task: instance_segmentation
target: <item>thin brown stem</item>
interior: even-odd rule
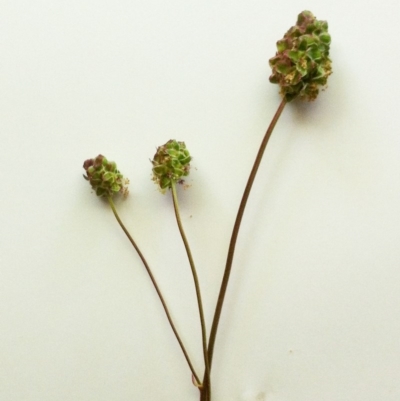
[[[124,232],[133,246],[140,258],[151,280],[161,302],[165,312],[170,325],[180,346],[186,360],[192,373],[198,384],[201,383],[199,378],[192,364],[187,352],[181,339],[174,324],[167,306],[160,289],[157,283],[147,262],[139,248],[126,228],[122,222],[116,210],[115,205],[111,197],[108,197],[108,201],[110,205],[116,219]]]
[[[231,271],[238,234],[248,198],[260,164],[267,144],[277,122],[286,104],[286,100],[282,100],[266,132],[260,147],[247,182],[241,201],[232,233],[228,252],[224,274],[216,307],[209,339],[208,351],[209,363],[211,368],[216,337],[222,309]],[[206,377],[204,381],[206,383]]]
[[[180,217],[178,201],[176,188],[176,184],[173,180],[171,186],[172,191],[172,195],[175,213],[176,218],[178,226],[186,251],[191,269],[194,281],[201,325],[203,350],[205,367],[205,378],[207,381],[207,385],[202,387],[201,392],[203,394],[207,394],[207,400],[210,401],[211,399],[211,392],[210,369],[207,347],[207,339],[206,328],[203,309],[200,287],[198,278],[193,258],[188,241],[186,237]]]

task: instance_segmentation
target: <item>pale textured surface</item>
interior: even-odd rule
[[[261,138],[279,103],[278,88],[268,83],[268,59],[274,55],[276,41],[295,23],[297,14],[305,8],[331,24],[333,71],[328,88],[314,104],[291,104],[286,108],[269,144],[246,211],[218,337],[213,370],[214,401],[396,401],[400,400],[400,147],[398,102],[400,51],[397,44],[399,1],[267,1],[115,0],[2,0],[0,18],[0,103],[2,154],[1,182],[3,186],[0,219],[0,399],[6,401],[66,401],[199,400],[189,372],[144,269],[105,204],[95,197],[82,177],[84,159],[104,153],[131,179],[131,197],[116,205],[153,268],[198,371],[202,369],[200,332],[191,276],[174,220],[170,196],[161,196],[150,179],[151,159],[157,146],[172,138],[185,141],[194,158],[189,190],[180,192],[183,221],[198,265],[208,326],[211,322],[236,209]]]

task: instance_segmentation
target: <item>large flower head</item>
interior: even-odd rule
[[[191,157],[186,147],[185,143],[174,140],[170,140],[163,145],[158,147],[156,152],[152,161],[153,167],[153,179],[163,193],[166,189],[171,188],[172,182],[183,182],[183,177],[188,176],[189,174]]]
[[[298,97],[304,100],[312,101],[316,98],[319,92],[319,88],[326,85],[328,77],[332,72],[329,51],[331,40],[330,34],[328,32],[328,22],[317,20],[310,11],[304,11],[298,15],[297,24],[289,29],[282,39],[277,42],[277,51],[275,56],[268,61],[273,71],[270,77],[270,82],[279,84],[281,89],[280,92],[286,101],[290,101]]]
[[[97,196],[110,197],[117,193],[128,194],[127,184],[130,183],[128,179],[124,178],[117,168],[116,163],[108,160],[102,155],[99,155],[95,158],[86,160],[83,165],[86,172],[86,177],[84,174],[84,178],[89,181]]]

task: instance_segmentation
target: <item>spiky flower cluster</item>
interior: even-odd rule
[[[331,61],[329,57],[329,50],[331,39],[328,29],[328,23],[325,21],[318,21],[310,11],[304,11],[298,15],[297,24],[289,29],[282,39],[277,42],[277,52],[275,56],[268,61],[273,71],[270,77],[270,82],[279,84],[281,89],[280,92],[286,101],[290,101],[299,96],[303,100],[313,101],[319,93],[319,87],[326,85],[328,77],[332,72],[331,65]]]
[[[115,162],[108,161],[103,155],[99,155],[94,159],[89,159],[84,162],[83,166],[87,175],[83,177],[89,181],[97,196],[103,196],[107,197],[112,196],[117,193],[121,193],[126,196],[128,193],[127,185],[129,182],[118,170]]]
[[[176,182],[180,183],[184,181],[181,178],[189,175],[191,157],[184,142],[179,142],[175,140],[169,140],[167,143],[157,148],[157,150],[152,161],[153,167],[153,181],[158,184],[162,192],[171,187],[172,182]]]

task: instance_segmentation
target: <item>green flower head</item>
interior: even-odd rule
[[[116,163],[109,161],[102,155],[99,155],[95,158],[86,160],[83,165],[86,172],[85,179],[91,184],[92,188],[96,191],[96,195],[102,197],[110,197],[117,193],[121,193],[126,196],[128,193],[127,185],[129,182],[117,169]]]
[[[277,51],[275,56],[268,61],[272,69],[272,74],[269,79],[271,83],[276,83],[280,85],[282,97],[288,102],[298,97],[304,100],[312,101],[317,97],[320,87],[324,87],[327,83],[327,79],[332,72],[331,63],[329,56],[329,50],[331,41],[331,37],[328,31],[328,22],[317,20],[310,11],[304,11],[298,15],[297,24],[289,29],[282,39],[277,42]]]
[[[191,157],[184,142],[179,142],[175,140],[169,140],[167,143],[157,148],[157,150],[152,161],[153,169],[153,181],[159,186],[161,191],[165,192],[166,189],[171,188],[172,182],[184,183],[182,178],[189,175]]]

